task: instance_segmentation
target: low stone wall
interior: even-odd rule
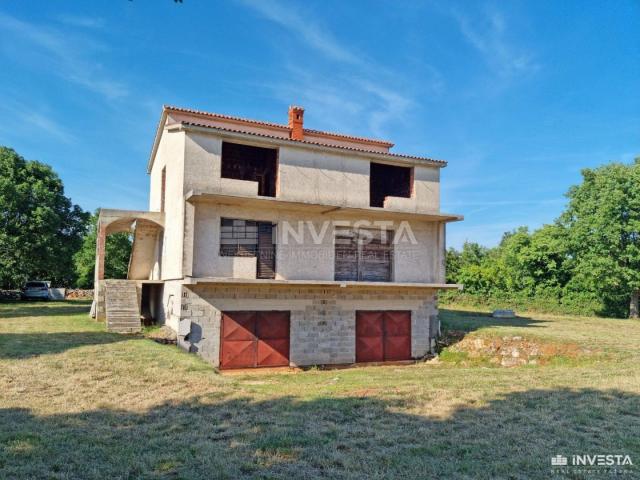
[[[18,290],[4,290],[0,289],[0,300],[16,300],[20,299],[20,291]]]
[[[64,291],[64,299],[93,299],[93,289],[74,289],[54,288],[50,288],[50,296],[52,300],[62,299],[61,296]],[[0,290],[0,300],[20,300],[20,290]],[[54,295],[54,293],[58,293],[58,295]]]
[[[281,310],[290,311],[290,365],[295,366],[355,363],[355,310],[410,310],[412,319],[412,356],[417,359],[432,351],[439,328],[437,313],[437,296],[435,290],[403,288],[394,289],[382,288],[296,287],[276,285],[272,286],[239,286],[199,285],[183,287],[181,298],[180,325],[178,331],[178,344],[184,348],[198,353],[215,365],[219,365],[220,347],[221,312],[239,310]]]
[[[94,294],[93,289],[66,289],[65,299],[92,299]]]

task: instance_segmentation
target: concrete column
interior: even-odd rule
[[[438,272],[437,281],[440,283],[446,283],[446,222],[439,222],[438,229],[438,253],[439,257],[438,262]]]
[[[185,202],[184,207],[183,253],[182,272],[182,276],[193,276],[194,237],[195,235],[195,205],[190,202]]]
[[[94,274],[94,296],[92,308],[92,316],[100,321],[104,320],[104,306],[101,300],[100,284],[104,277],[105,250],[106,246],[106,229],[99,220],[97,224],[96,241],[96,254]]]
[[[96,252],[96,261],[94,281],[97,285],[98,280],[104,280],[105,255],[106,239],[106,230],[104,226],[98,221],[97,231]]]

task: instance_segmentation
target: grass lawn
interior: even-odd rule
[[[572,343],[594,353],[548,364],[505,368],[446,354],[441,360],[411,365],[264,375],[220,375],[197,356],[140,337],[109,334],[87,316],[89,304],[80,302],[0,304],[0,479],[131,479],[136,478],[201,479],[251,477],[262,478],[541,478],[606,478],[614,474],[601,466],[591,473],[551,471],[550,457],[560,454],[629,454],[634,464],[622,478],[640,478],[640,321],[533,315],[513,320],[495,320],[481,314],[458,309],[442,310],[444,328],[467,332],[467,339],[518,336],[544,343]]]

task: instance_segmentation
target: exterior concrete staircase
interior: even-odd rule
[[[107,330],[112,332],[125,333],[135,333],[141,331],[141,324],[138,297],[136,285],[136,281],[122,280],[105,280],[103,284],[105,289],[105,307]]]

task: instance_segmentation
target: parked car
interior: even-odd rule
[[[28,281],[22,289],[21,292],[21,299],[24,300],[37,299],[48,300],[50,297],[49,290],[50,286],[50,282],[46,281]]]

